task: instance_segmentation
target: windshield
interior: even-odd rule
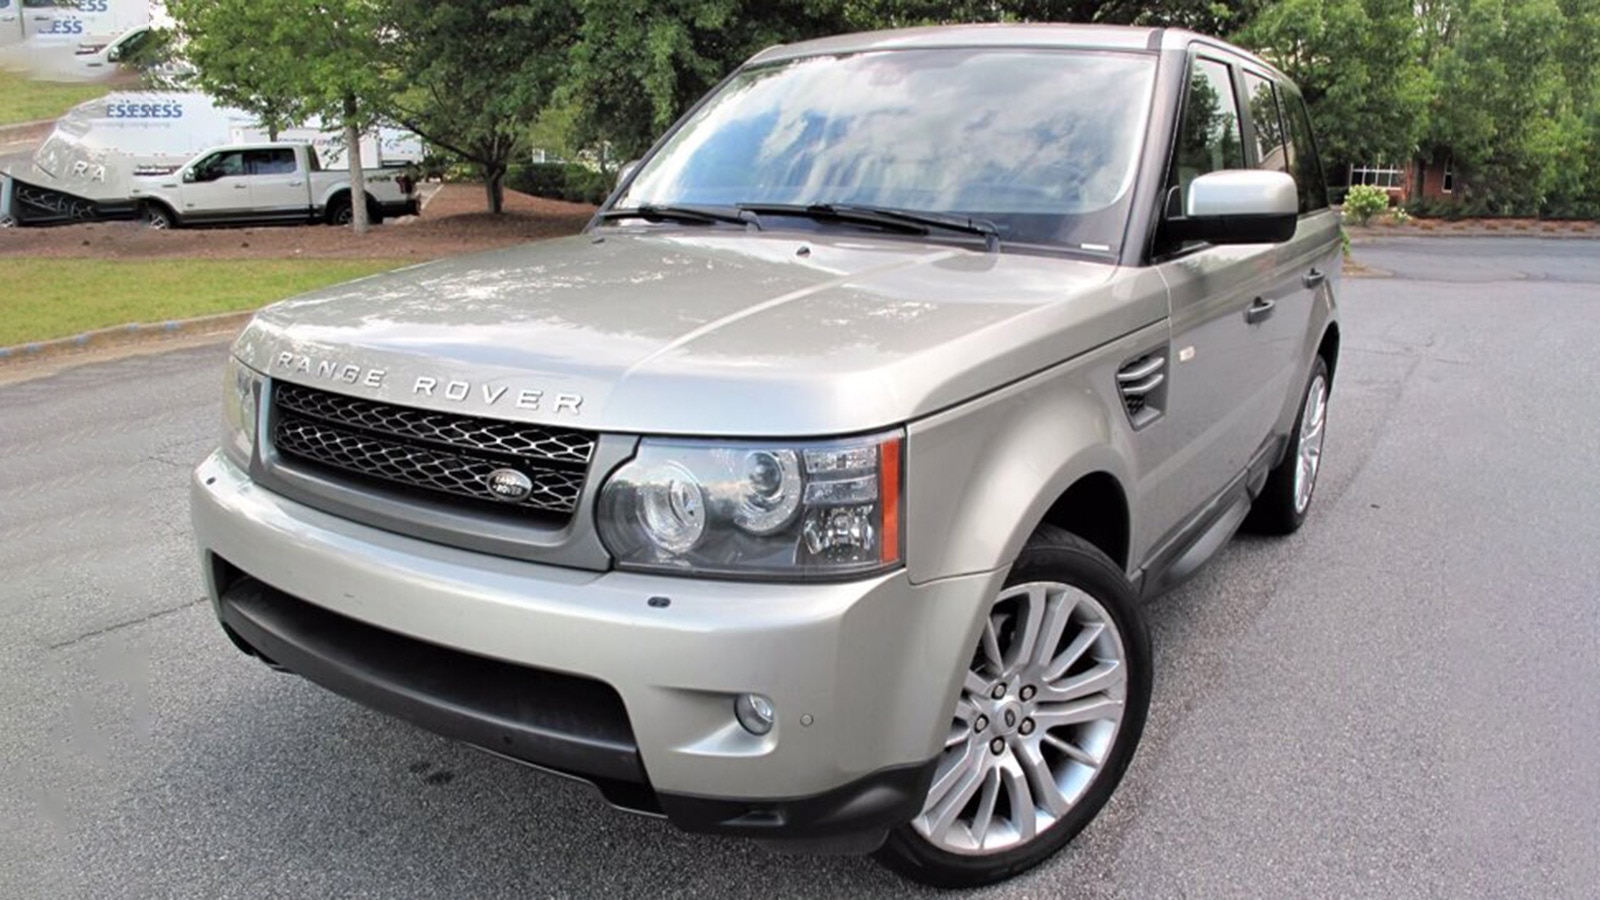
[[[614,206],[821,204],[872,206],[993,221],[1007,246],[1033,243],[1114,252],[1120,243],[1153,84],[1155,57],[1115,53],[1005,49],[895,50],[805,59],[740,72],[695,113],[645,165]]]

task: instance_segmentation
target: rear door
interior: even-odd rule
[[[303,217],[309,213],[310,197],[306,173],[302,171],[297,161],[295,150],[289,147],[252,149],[246,152],[246,164],[249,172],[253,208],[262,216],[277,218]]]
[[[1273,249],[1270,245],[1217,245],[1161,239],[1156,248],[1157,267],[1169,289],[1172,327],[1166,421],[1160,431],[1161,457],[1168,460],[1155,485],[1161,520],[1169,529],[1185,523],[1245,470],[1255,452],[1270,438],[1275,417],[1279,368],[1261,331],[1261,317],[1275,288]],[[1202,173],[1247,167],[1236,66],[1226,57],[1202,51],[1192,57],[1176,141],[1167,175],[1167,204],[1171,215],[1180,215],[1188,186]]]
[[[1310,355],[1305,343],[1318,337],[1310,334],[1314,301],[1339,263],[1337,252],[1338,217],[1330,209],[1316,152],[1310,143],[1309,124],[1296,118],[1304,115],[1299,96],[1266,74],[1246,68],[1243,74],[1252,135],[1253,163],[1259,168],[1286,172],[1296,179],[1301,213],[1294,238],[1271,249],[1274,284],[1267,295],[1276,305],[1273,315],[1260,324],[1260,337],[1269,343],[1279,382],[1279,412],[1297,407],[1304,366]]]

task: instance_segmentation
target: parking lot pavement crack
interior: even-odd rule
[[[1365,347],[1346,347],[1341,350],[1346,353],[1356,353],[1416,359],[1420,361],[1433,362],[1457,366],[1474,366],[1479,364],[1473,361],[1432,355],[1424,352],[1420,352],[1422,348],[1390,349],[1381,349]]]
[[[63,649],[128,628],[144,624],[160,618],[187,610],[195,606],[208,602],[208,598],[202,596],[194,600],[172,607],[152,612],[134,619],[93,630],[47,646],[47,650],[54,651]]]

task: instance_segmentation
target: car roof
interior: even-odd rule
[[[1185,50],[1196,41],[1239,56],[1284,80],[1288,80],[1278,69],[1246,50],[1220,40],[1183,29],[1122,26],[1040,23],[1020,24],[1007,23],[934,26],[848,34],[771,47],[751,58],[750,65],[814,56],[905,49],[999,48],[1067,48],[1134,51]]]

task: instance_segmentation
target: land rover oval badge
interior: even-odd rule
[[[533,488],[532,480],[522,472],[508,468],[500,468],[486,475],[487,486],[496,498],[509,502],[519,502],[528,498]]]

